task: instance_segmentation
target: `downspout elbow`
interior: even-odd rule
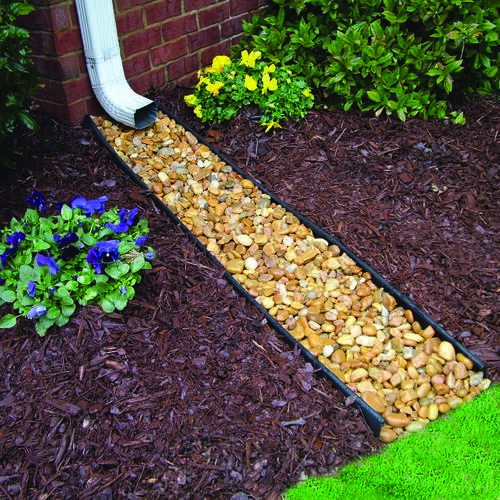
[[[112,0],[76,0],[78,14],[89,76],[95,95],[106,112],[114,119],[132,128],[140,129],[148,127],[155,122],[157,115],[157,107],[156,103],[134,92],[126,80],[121,59],[117,32],[113,9]]]

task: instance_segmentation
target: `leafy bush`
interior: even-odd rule
[[[104,210],[106,196],[96,200],[87,200],[79,195],[68,205],[63,205],[59,214],[48,217],[42,216],[34,209],[28,209],[21,220],[12,219],[10,227],[3,229],[0,239],[0,305],[11,302],[21,315],[36,321],[36,330],[42,337],[52,324],[62,326],[68,322],[77,305],[99,304],[106,313],[123,309],[135,294],[134,286],[141,281],[140,270],[152,268],[150,262],[154,257],[154,251],[150,248],[139,249],[145,244],[148,228],[146,219],[136,220],[137,210],[116,209]],[[44,213],[45,205],[42,194],[34,192],[28,201]],[[12,328],[16,323],[16,315],[7,313],[0,321],[0,328]]]
[[[290,70],[285,67],[278,67],[274,64],[268,64],[261,59],[261,54],[258,50],[248,53],[245,49],[238,57],[239,63],[233,63],[228,56],[216,56],[211,66],[200,72],[199,81],[195,88],[194,94],[185,97],[186,103],[194,108],[195,114],[203,121],[218,123],[230,119],[235,116],[240,109],[252,104],[257,105],[262,112],[260,122],[266,127],[266,131],[274,127],[280,127],[279,122],[290,118],[297,119],[304,117],[313,105],[313,97],[305,81],[294,76]]]
[[[13,165],[12,139],[16,129],[19,125],[23,125],[32,130],[36,127],[35,121],[29,116],[29,100],[34,93],[36,79],[33,62],[28,58],[31,52],[28,42],[29,33],[16,25],[17,18],[33,11],[33,7],[25,0],[21,1],[0,0],[0,93],[2,97],[0,104],[0,163],[9,166]]]
[[[268,11],[243,24],[247,38],[238,47],[258,50],[271,61],[290,65],[291,69],[305,78],[309,85],[321,92],[327,103],[348,110],[354,105],[363,111],[372,110],[376,113],[396,114],[403,121],[409,116],[446,118],[449,97],[452,93],[497,93],[500,88],[499,70],[500,62],[500,28],[499,5],[497,0],[349,0],[338,2],[327,0],[268,0]],[[452,113],[452,119],[457,122],[463,122],[463,116]]]

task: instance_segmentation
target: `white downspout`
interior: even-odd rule
[[[112,0],[76,0],[76,4],[80,25],[89,76],[95,95],[106,112],[114,119],[130,127],[138,129],[146,128],[155,122],[157,115],[157,107],[156,103],[134,92],[126,80],[123,68]]]

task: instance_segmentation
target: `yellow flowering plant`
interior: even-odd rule
[[[218,55],[212,60],[212,65],[199,72],[199,79],[192,94],[185,96],[185,103],[192,108],[195,114],[202,121],[215,124],[232,119],[241,109],[254,104],[261,110],[260,121],[266,128],[266,132],[273,128],[281,127],[280,122],[289,119],[297,120],[304,117],[314,104],[314,98],[309,87],[304,80],[296,76],[284,66],[278,67],[263,60],[261,52],[243,50],[234,61],[227,56]]]

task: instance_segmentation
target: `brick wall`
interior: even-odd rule
[[[248,19],[265,5],[265,0],[113,0],[122,57],[126,78],[134,91],[142,95],[152,88],[161,88],[173,82],[188,86],[195,83],[198,69],[209,64],[216,54],[229,54],[230,47],[241,38],[242,19]],[[87,113],[99,114],[104,112],[93,94],[87,72],[76,7],[74,0],[30,0],[36,10],[28,16],[20,18],[22,25],[30,31],[30,41],[39,80],[45,86],[37,92],[36,102],[44,112],[63,122],[79,123]]]

